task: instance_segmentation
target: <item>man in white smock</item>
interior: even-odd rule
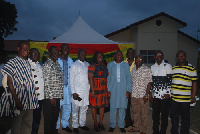
[[[73,95],[72,104],[72,125],[74,133],[79,133],[78,127],[84,130],[89,130],[89,128],[85,126],[86,122],[86,114],[88,109],[89,101],[89,90],[88,73],[88,69],[89,63],[85,61],[86,57],[86,51],[83,49],[79,49],[78,52],[78,60],[73,63],[71,67],[70,74],[70,81],[71,91]],[[78,116],[78,114],[79,115],[79,119]],[[79,114],[78,113],[79,111]]]

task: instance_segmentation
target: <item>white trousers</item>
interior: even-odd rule
[[[78,128],[79,126],[81,127],[85,126],[86,122],[86,115],[88,108],[88,106],[79,106],[74,103],[74,100],[72,100],[72,127],[74,128]]]

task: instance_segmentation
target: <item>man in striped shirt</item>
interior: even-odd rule
[[[17,110],[21,110],[19,116],[15,117],[13,117],[12,122],[12,126],[11,130],[12,134],[29,134],[31,133],[32,125],[33,113],[33,109],[38,108],[38,101],[37,96],[35,92],[36,88],[34,84],[34,82],[32,78],[31,67],[28,61],[27,62],[27,57],[30,51],[28,42],[23,41],[18,44],[18,49],[17,47],[18,52],[18,56],[8,61],[8,63],[3,67],[1,71],[5,74],[7,75],[7,82],[9,91],[14,99],[15,100],[13,106],[17,108]]]
[[[181,50],[177,52],[176,57],[178,61],[178,62],[172,69],[172,83],[171,88],[172,86],[171,92],[171,96],[172,100],[171,103],[170,112],[172,124],[171,133],[174,134],[178,134],[179,126],[179,115],[181,115],[181,124],[180,133],[183,134],[189,134],[190,120],[190,104],[195,102],[196,101],[195,98],[197,87],[197,73],[195,67],[194,67],[186,61],[186,53],[182,50]]]

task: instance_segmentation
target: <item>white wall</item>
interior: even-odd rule
[[[178,50],[184,50],[186,53],[187,57],[187,61],[194,66],[197,67],[198,53],[198,44],[195,42],[194,42],[187,38],[182,35],[179,34],[178,37]]]

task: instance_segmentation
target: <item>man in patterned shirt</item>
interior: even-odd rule
[[[150,97],[153,103],[152,104],[153,111],[152,115],[153,121],[153,134],[165,134],[168,124],[169,106],[170,100],[171,86],[171,82],[172,66],[169,64],[164,62],[164,55],[162,51],[161,50],[157,50],[154,57],[156,61],[156,63],[155,64],[151,66],[151,68],[153,76],[152,91]],[[161,114],[161,129],[159,133],[160,117],[160,112]]]
[[[140,132],[140,134],[146,134],[147,128],[148,116],[149,104],[148,100],[148,96],[151,86],[152,78],[152,74],[150,68],[146,67],[148,66],[143,65],[143,57],[140,55],[139,55],[134,59],[136,60],[135,62],[136,66],[132,69],[132,96],[131,101],[133,113],[133,117],[134,121],[133,128],[128,131],[131,132]]]
[[[186,53],[182,50],[181,50],[177,52],[176,57],[178,61],[178,62],[174,67],[173,65],[172,78],[172,85],[171,98],[172,98],[170,106],[170,112],[172,125],[171,132],[173,134],[178,134],[179,126],[179,117],[181,114],[181,121],[180,134],[189,134],[190,120],[190,104],[196,102],[195,97],[197,89],[197,73],[195,67],[190,64],[186,61]]]
[[[28,42],[22,41],[23,42],[19,42],[17,50],[18,50],[18,56],[8,61],[8,63],[3,67],[2,72],[3,73],[7,75],[7,80],[8,88],[14,99],[14,103],[13,106],[17,108],[17,109],[21,111],[17,111],[20,112],[19,116],[13,117],[12,122],[12,126],[11,130],[12,134],[29,134],[31,133],[32,125],[33,113],[33,109],[37,108],[38,106],[38,101],[37,96],[35,92],[36,86],[35,88],[34,82],[32,78],[31,67],[28,61],[27,62],[27,57],[30,51]],[[4,100],[4,97],[0,99]],[[7,104],[6,101],[5,104]]]
[[[58,48],[55,46],[51,46],[49,49],[49,59],[44,63],[42,68],[43,72],[44,80],[44,91],[45,99],[43,100],[43,104],[44,122],[44,134],[55,134],[56,132],[56,122],[57,122],[60,110],[60,99],[64,98],[63,97],[63,90],[64,84],[62,68],[58,62],[59,52]]]

